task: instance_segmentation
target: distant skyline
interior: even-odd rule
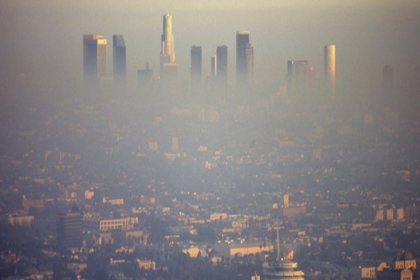
[[[202,1],[142,1],[126,0],[121,2],[103,1],[53,1],[49,0],[31,1],[0,0],[1,6],[0,31],[6,44],[2,45],[0,75],[8,79],[24,74],[27,78],[43,82],[51,79],[52,83],[68,80],[80,81],[82,65],[80,42],[80,35],[92,33],[102,34],[108,39],[114,34],[123,34],[127,47],[127,76],[129,81],[136,81],[136,70],[148,63],[155,71],[159,69],[159,57],[162,14],[169,13],[173,15],[173,27],[176,40],[177,65],[181,78],[187,79],[189,75],[189,50],[192,45],[202,45],[203,67],[203,77],[210,76],[210,60],[217,45],[227,45],[232,51],[235,47],[235,31],[248,29],[252,35],[252,43],[255,50],[255,80],[272,83],[278,80],[285,81],[287,60],[305,57],[315,68],[315,76],[323,76],[323,47],[328,44],[335,44],[339,50],[337,57],[340,67],[339,81],[345,88],[357,81],[360,86],[376,86],[381,83],[383,65],[393,65],[395,82],[409,87],[418,86],[417,78],[420,67],[420,39],[416,32],[420,29],[420,4],[413,1],[386,1],[352,1],[280,1],[213,1],[209,3]],[[229,57],[229,80],[234,74],[235,56],[233,52]],[[108,76],[112,75],[112,65],[108,65]],[[112,52],[108,51],[108,61],[112,61]]]

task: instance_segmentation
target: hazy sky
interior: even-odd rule
[[[82,76],[82,35],[90,33],[104,34],[108,39],[108,73],[112,74],[112,34],[124,34],[127,46],[128,72],[130,79],[134,79],[138,68],[149,62],[154,70],[158,72],[162,15],[167,12],[173,15],[173,27],[178,68],[181,75],[187,77],[190,62],[189,55],[191,45],[201,45],[203,49],[203,74],[209,75],[210,57],[215,54],[216,45],[226,44],[229,48],[229,75],[234,75],[235,33],[238,29],[251,31],[251,41],[254,47],[257,77],[271,81],[284,79],[287,59],[308,59],[320,76],[323,72],[323,45],[334,42],[337,46],[337,58],[338,78],[346,85],[355,81],[374,84],[380,81],[382,68],[386,63],[394,66],[396,78],[402,82],[413,83],[418,79],[420,67],[420,1],[396,0],[365,1],[361,0],[237,0],[233,1],[223,0],[123,0],[119,1],[101,0],[59,0],[0,0],[0,32],[1,36],[0,73],[2,77],[12,78],[22,72],[29,78],[44,82],[59,82],[66,79],[80,81]]]

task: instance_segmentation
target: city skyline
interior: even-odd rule
[[[20,1],[14,2],[6,0],[2,6],[6,16],[2,18],[2,28],[9,44],[3,47],[3,59],[2,76],[12,80],[20,73],[25,73],[28,80],[48,80],[53,73],[56,83],[65,80],[80,81],[80,61],[73,58],[81,56],[80,45],[72,43],[79,40],[81,33],[94,32],[109,38],[115,33],[124,34],[126,42],[130,47],[127,54],[131,59],[127,63],[127,81],[131,83],[136,82],[136,70],[146,63],[159,74],[159,56],[156,56],[156,46],[160,46],[160,33],[161,27],[159,19],[168,10],[176,19],[175,29],[176,41],[175,51],[188,48],[195,43],[203,47],[203,69],[203,75],[208,75],[210,67],[210,59],[217,45],[225,44],[234,49],[235,41],[231,34],[238,30],[250,30],[253,35],[253,41],[258,62],[256,66],[256,80],[271,82],[279,77],[284,78],[286,73],[283,65],[292,57],[304,57],[315,66],[315,75],[319,77],[323,75],[323,66],[322,47],[329,42],[333,42],[339,48],[338,59],[344,67],[340,67],[340,74],[336,79],[343,80],[346,88],[350,81],[357,81],[360,87],[373,87],[382,85],[381,71],[384,65],[392,65],[394,69],[394,79],[397,86],[402,84],[411,89],[417,85],[416,72],[420,64],[416,51],[419,45],[418,37],[414,36],[417,24],[414,15],[419,5],[408,1],[393,2],[384,0],[381,5],[346,1],[335,4],[325,1],[318,3],[294,4],[290,1],[279,3],[264,1],[258,4],[245,3],[234,9],[230,4],[226,3],[227,10],[222,12],[214,9],[205,10],[206,7],[218,7],[216,3],[196,3],[188,10],[183,3],[174,4],[166,1],[153,6],[147,14],[136,2],[129,0],[126,5],[116,4],[111,11],[95,1],[81,7],[79,3],[68,4],[65,0],[49,8],[55,10],[54,16],[48,16],[45,7],[51,1],[43,0],[21,6]],[[184,52],[177,55],[179,78],[189,77],[189,52]],[[235,55],[229,57],[230,72],[229,79],[235,78],[234,67]],[[93,12],[106,21],[94,20],[88,16]],[[308,25],[320,31],[313,34],[307,32]],[[200,30],[208,30],[207,36],[202,37]],[[66,65],[66,69],[57,69],[57,64]],[[32,52],[39,55],[25,59]],[[108,75],[112,75],[112,67],[108,67]],[[258,8],[253,10],[246,8],[252,5]],[[46,28],[49,22],[53,22],[52,28]],[[22,15],[30,8],[28,16]],[[127,21],[118,21],[123,16]],[[107,52],[108,57],[112,57],[112,52]],[[130,12],[126,13],[127,7],[130,7]],[[59,53],[66,48],[66,53]],[[344,9],[350,5],[352,9]],[[229,20],[223,21],[227,16]]]

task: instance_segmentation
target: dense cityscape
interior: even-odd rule
[[[202,46],[192,44],[190,51],[190,76],[188,80],[179,78],[174,48],[176,41],[176,18],[164,13],[161,37],[159,69],[153,69],[147,64],[137,71],[135,86],[130,88],[127,78],[128,43],[120,33],[112,37],[112,78],[108,73],[107,65],[108,39],[99,34],[80,34],[83,58],[73,58],[82,60],[83,83],[67,84],[66,93],[59,96],[40,90],[22,74],[15,82],[1,84],[0,136],[0,279],[288,279],[420,279],[419,259],[420,245],[420,120],[417,116],[419,96],[417,91],[400,87],[396,81],[393,65],[385,64],[378,70],[382,84],[367,94],[345,94],[336,76],[340,74],[340,46],[328,41],[319,51],[325,65],[314,65],[306,59],[291,59],[284,65],[285,77],[271,84],[261,83],[255,79],[258,62],[253,50],[258,48],[249,31],[236,31],[236,47],[225,44],[217,46],[212,57],[208,57],[210,69],[204,71]],[[235,57],[234,73],[229,72],[229,56]]]

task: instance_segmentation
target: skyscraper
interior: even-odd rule
[[[114,79],[125,79],[126,75],[126,48],[124,39],[122,35],[113,35],[113,69]]]
[[[330,94],[335,94],[336,88],[336,46],[334,45],[326,45],[324,49],[324,57],[325,79],[328,87],[328,90],[332,93]]]
[[[225,45],[221,46],[218,46],[216,50],[217,64],[217,77],[221,80],[227,81],[228,63],[228,61],[227,46]]]
[[[82,244],[82,234],[83,218],[81,214],[77,212],[68,212],[70,213],[65,213],[57,215],[57,240],[58,246],[61,251],[65,251],[66,249],[73,248],[79,248]]]
[[[213,78],[217,77],[218,73],[217,71],[218,63],[217,57],[216,55],[211,57],[211,74],[212,78]]]
[[[172,32],[172,16],[166,13],[163,17],[163,32],[161,36],[161,44],[160,65],[161,75],[162,77],[171,73],[177,72],[176,71],[175,53],[174,48],[174,38]]]
[[[201,46],[192,46],[191,49],[191,79],[194,81],[199,81],[201,80],[202,70],[202,50]]]
[[[90,34],[83,36],[83,54],[84,78],[104,78],[106,75],[106,52],[107,40],[101,35]]]
[[[236,72],[238,80],[246,80],[251,77],[252,77],[253,73],[254,61],[254,54],[252,45],[250,43],[250,32],[237,32],[236,35]]]

